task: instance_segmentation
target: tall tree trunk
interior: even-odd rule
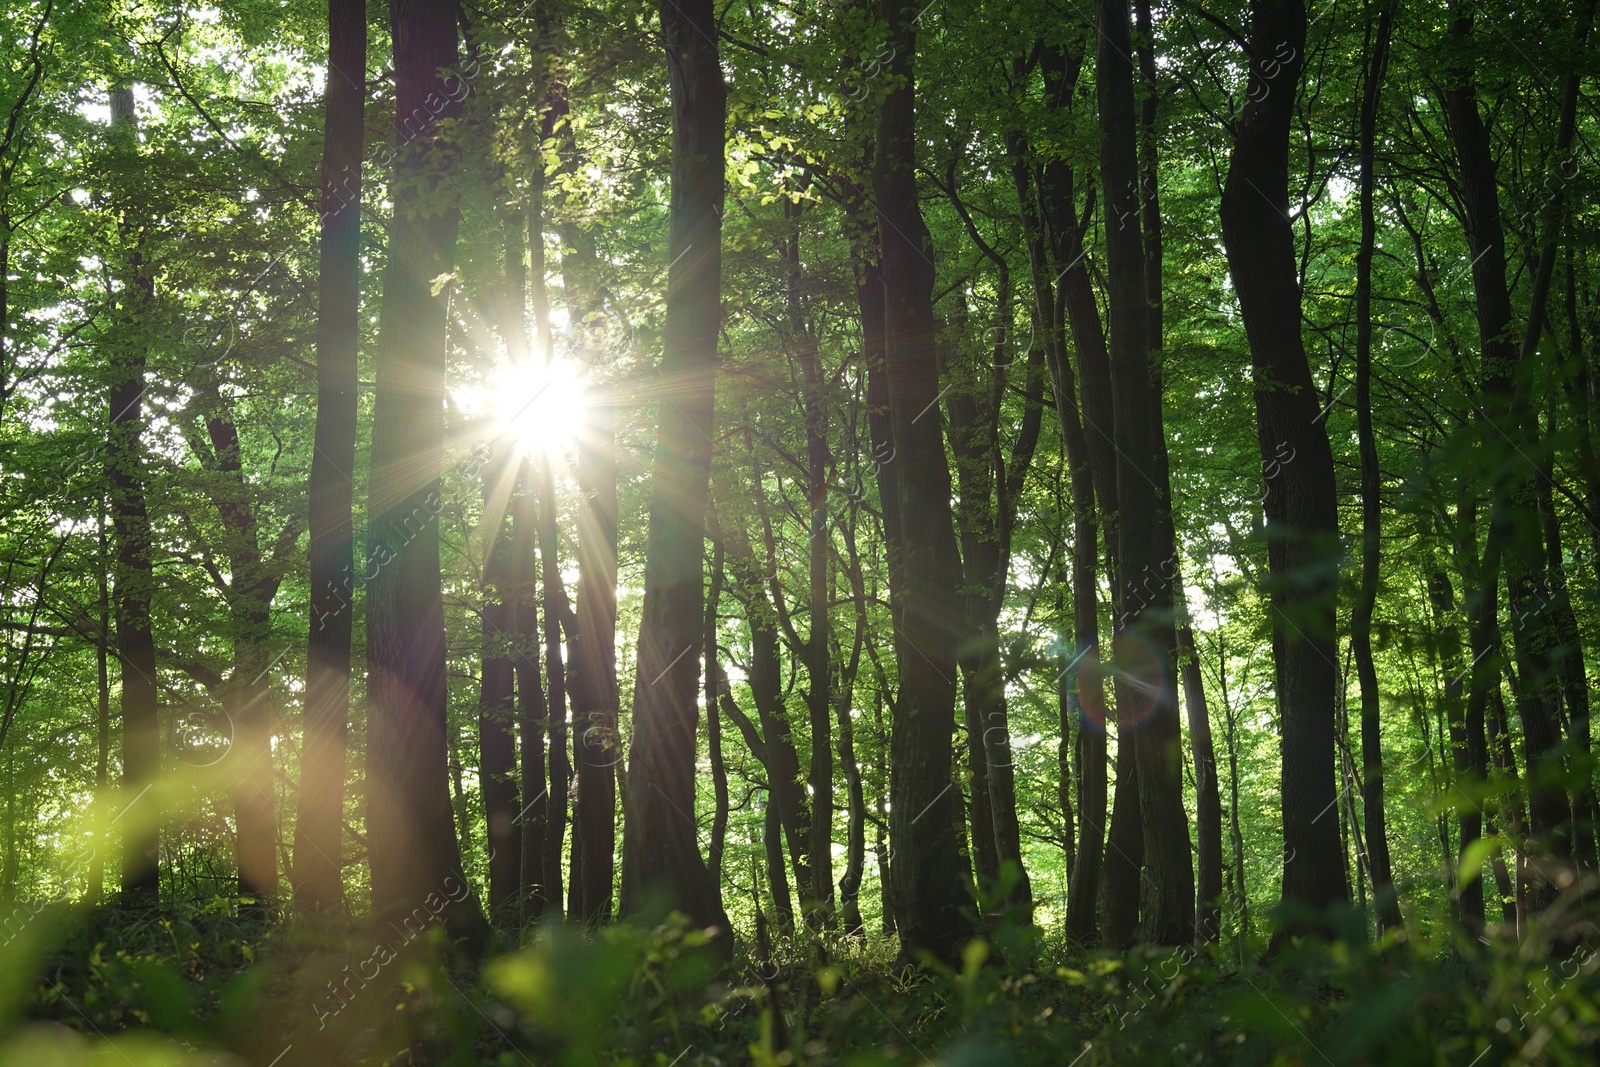
[[[556,490],[549,454],[537,458],[538,519],[543,607],[542,627],[547,703],[547,728],[549,736],[549,794],[544,832],[542,865],[551,900],[560,900],[562,861],[568,815],[569,792],[572,775],[567,712],[567,673],[562,651],[562,633],[572,613],[561,572]]]
[[[449,97],[439,70],[456,66],[457,7],[453,0],[394,0],[391,10],[399,116],[426,116],[417,137],[402,142],[393,194],[395,206],[380,318],[368,530],[369,557],[378,567],[368,586],[368,828],[374,910],[381,916],[421,907],[431,893],[447,894],[443,920],[452,936],[480,943],[488,931],[478,902],[466,889],[451,814],[446,723],[445,641],[438,538],[446,349],[446,312],[443,298],[431,295],[431,283],[451,266],[458,222],[454,204],[424,216],[419,209],[420,192],[441,153],[436,121],[458,110],[451,104],[435,113],[425,105]]]
[[[515,474],[509,449],[503,448],[485,467],[482,533],[484,549],[481,619],[482,650],[479,709],[479,775],[485,815],[489,873],[488,905],[491,918],[502,924],[517,919],[517,899],[522,877],[522,831],[515,823],[520,811],[516,776],[515,733],[516,715],[512,645],[514,640],[513,545],[507,514]]]
[[[1547,460],[1537,484],[1549,582],[1551,630],[1555,641],[1552,653],[1566,710],[1567,738],[1575,769],[1585,767],[1591,744],[1589,685],[1582,642],[1568,587],[1560,519],[1553,498],[1554,472]],[[1596,865],[1595,828],[1591,822],[1595,801],[1591,771],[1585,769],[1570,797],[1573,814],[1573,855],[1580,865],[1593,871]],[[1555,438],[1556,428],[1553,418],[1545,436]]]
[[[1509,910],[1503,905],[1503,916],[1519,937],[1526,934],[1529,915],[1531,873],[1527,846],[1529,823],[1511,739],[1505,702],[1498,680],[1487,693],[1487,742],[1496,773],[1503,783],[1496,790],[1501,823],[1512,840],[1515,860],[1515,879]],[[1498,639],[1497,628],[1492,635]]]
[[[971,893],[951,859],[959,848],[960,799],[951,795],[951,736],[954,724],[959,558],[949,511],[951,485],[936,405],[939,393],[936,328],[930,296],[934,278],[930,238],[922,218],[915,182],[915,8],[904,0],[884,0],[892,57],[885,67],[896,83],[879,101],[874,188],[880,222],[879,239],[885,299],[888,402],[897,468],[902,541],[888,548],[901,553],[904,584],[895,622],[900,691],[894,706],[891,758],[891,821],[893,897],[902,956],[912,960],[919,949],[952,963],[972,929],[965,913]]]
[[[1288,53],[1277,68],[1251,62],[1248,98],[1235,125],[1235,141],[1221,200],[1222,234],[1252,356],[1259,447],[1266,469],[1276,472],[1265,500],[1276,694],[1282,729],[1282,799],[1285,857],[1282,897],[1314,911],[1349,899],[1349,888],[1339,850],[1337,821],[1318,819],[1335,801],[1336,617],[1338,522],[1332,454],[1300,332],[1301,305],[1288,203],[1288,149],[1306,34],[1303,0],[1252,0],[1250,41],[1253,53]],[[1269,85],[1264,68],[1277,72]]]
[[[242,914],[264,918],[278,892],[277,825],[271,740],[273,721],[272,682],[267,676],[275,661],[267,644],[271,630],[271,608],[279,583],[274,564],[262,550],[260,524],[245,471],[241,439],[231,411],[214,378],[194,383],[194,405],[203,405],[206,439],[190,438],[204,471],[214,476],[210,489],[226,534],[221,544],[228,563],[227,596],[233,655],[230,673],[217,687],[233,730],[227,753],[230,791],[235,811],[235,855]],[[291,520],[277,539],[285,548],[298,536],[299,524]]]
[[[774,914],[780,927],[785,930],[792,930],[794,926],[794,906],[784,862],[783,833],[780,814],[773,802],[770,790],[763,814],[763,839],[766,874],[773,903]]]
[[[807,915],[812,925],[833,924],[834,895],[832,882],[833,804],[832,694],[830,673],[829,572],[831,543],[828,533],[827,474],[831,458],[828,442],[828,397],[816,337],[807,320],[803,298],[799,235],[799,205],[786,202],[785,217],[796,225],[796,231],[785,244],[787,331],[801,373],[800,382],[807,448],[808,498],[812,508],[808,553],[808,635],[801,651],[807,670],[806,700],[811,736],[811,754],[808,778],[812,810],[809,847],[811,883],[803,888],[806,897],[818,907],[818,913]]]
[[[704,676],[708,745],[713,787],[713,826],[707,862],[712,877],[720,887],[723,879],[723,864],[729,816],[729,786],[721,739],[721,723],[718,702],[720,667],[718,662],[717,624],[721,590],[724,583],[723,547],[719,543],[714,547],[711,571],[711,581],[706,603],[703,644],[705,665]]]
[[[233,738],[228,753],[232,800],[235,812],[235,856],[241,917],[264,918],[270,914],[270,902],[278,896],[276,807],[273,797],[274,787],[271,742],[270,679],[265,677],[271,665],[262,638],[269,624],[267,605],[261,605],[256,622],[256,633],[243,637],[236,655],[232,685],[228,685],[223,703],[233,722]]]
[[[614,878],[616,784],[612,769],[623,756],[616,721],[619,698],[615,651],[618,526],[615,408],[609,397],[596,397],[579,443],[578,472],[580,507],[578,517],[578,642],[573,713],[578,735],[578,801],[575,813],[574,854],[574,881],[580,885],[580,919],[592,925],[610,920]]]
[[[1481,706],[1475,720],[1469,723],[1463,685],[1468,668],[1462,657],[1460,632],[1455,620],[1456,607],[1454,589],[1447,572],[1430,559],[1427,583],[1432,624],[1439,643],[1440,664],[1446,677],[1442,699],[1450,732],[1454,776],[1459,797],[1463,792],[1468,803],[1458,808],[1460,856],[1470,843],[1482,837],[1482,802],[1471,795],[1482,791],[1486,782],[1486,746]],[[1471,937],[1481,936],[1484,922],[1484,904],[1481,871],[1465,872],[1457,861],[1452,891],[1456,914]],[[1431,523],[1420,532],[1425,541],[1431,531]]]
[[[1143,831],[1145,877],[1140,881],[1141,939],[1153,944],[1180,944],[1193,940],[1194,882],[1182,796],[1181,738],[1171,674],[1176,650],[1172,642],[1173,594],[1170,567],[1177,565],[1169,517],[1170,495],[1152,481],[1160,445],[1159,404],[1151,390],[1143,240],[1141,234],[1128,0],[1097,0],[1097,85],[1101,135],[1101,186],[1106,190],[1109,317],[1117,466],[1119,573],[1118,630],[1113,648],[1118,701],[1119,747],[1131,743],[1138,765],[1140,812]]]
[[[528,478],[531,463],[519,459],[512,508],[511,578],[513,591],[511,613],[513,666],[516,684],[516,706],[520,745],[519,764],[523,807],[517,817],[520,840],[520,909],[523,922],[535,921],[562,909],[559,888],[553,890],[545,863],[545,838],[549,821],[550,790],[546,772],[547,699],[540,672],[540,634],[536,577],[538,573],[536,504]]]
[[[1587,343],[1589,337],[1580,318],[1576,275],[1569,247],[1565,291],[1565,309],[1568,326],[1569,362],[1562,383],[1574,421],[1578,469],[1583,480],[1586,518],[1600,515],[1600,458],[1597,454],[1591,407]],[[1587,677],[1578,640],[1563,640],[1571,658],[1565,682],[1573,708],[1571,729],[1577,761],[1588,768],[1581,778],[1575,803],[1580,819],[1588,819],[1591,838],[1600,834],[1600,801],[1594,786],[1591,716],[1587,695]],[[1571,595],[1563,567],[1558,594],[1562,627],[1571,618]],[[1600,578],[1600,524],[1589,523],[1591,566]],[[1600,840],[1596,840],[1594,850],[1579,856],[1591,869],[1600,866]],[[1577,689],[1571,688],[1580,677],[1583,681],[1581,715]]]
[[[156,658],[150,618],[154,586],[151,534],[145,495],[143,452],[145,350],[136,335],[143,325],[142,317],[154,295],[154,284],[143,254],[143,239],[127,218],[120,226],[127,248],[127,275],[118,317],[122,335],[113,344],[108,361],[112,371],[108,393],[109,427],[104,453],[116,552],[113,574],[117,651],[121,669],[121,714],[123,729],[123,785],[131,805],[154,783],[160,771]],[[124,898],[132,904],[155,904],[159,887],[157,822],[143,812],[135,812],[125,825],[120,884]],[[112,137],[116,150],[131,158],[139,154],[132,88],[111,89]]]
[[[1249,908],[1244,857],[1244,847],[1240,815],[1237,720],[1228,696],[1226,647],[1219,640],[1218,657],[1218,674],[1225,721],[1225,739],[1230,773],[1229,788],[1229,823],[1233,889],[1231,900],[1237,912],[1239,925],[1238,932],[1241,939],[1249,934]]]
[[[1110,360],[1098,304],[1086,262],[1085,229],[1094,202],[1091,192],[1082,219],[1077,213],[1074,169],[1059,157],[1041,167],[1039,189],[1060,288],[1052,326],[1061,353],[1051,374],[1072,480],[1074,518],[1073,579],[1074,642],[1063,682],[1069,699],[1078,701],[1081,732],[1079,777],[1081,837],[1069,886],[1067,934],[1082,943],[1098,939],[1119,947],[1131,938],[1137,918],[1142,840],[1131,745],[1118,748],[1118,800],[1114,800],[1110,832],[1105,825],[1107,724],[1104,677],[1098,666],[1098,628],[1097,533],[1104,539],[1111,586],[1116,588],[1118,507]],[[1041,63],[1045,89],[1054,109],[1065,112],[1072,106],[1083,58],[1081,44],[1071,49],[1046,47]],[[1077,392],[1065,359],[1065,329],[1070,329],[1077,361]]]
[[[1496,611],[1498,578],[1504,573],[1516,663],[1521,682],[1515,693],[1529,769],[1531,830],[1545,854],[1534,867],[1539,874],[1532,888],[1530,908],[1539,913],[1555,899],[1555,870],[1570,852],[1568,800],[1561,785],[1556,675],[1549,657],[1550,633],[1542,536],[1538,523],[1518,522],[1518,515],[1537,515],[1536,467],[1508,458],[1495,464],[1489,523],[1476,598],[1484,615]],[[1561,199],[1559,189],[1546,213],[1546,242],[1534,280],[1527,332],[1520,352],[1512,339],[1513,310],[1505,275],[1505,258],[1495,166],[1487,129],[1478,110],[1471,64],[1454,64],[1443,102],[1456,155],[1462,208],[1472,266],[1482,358],[1480,415],[1495,432],[1488,439],[1497,446],[1502,439],[1524,459],[1538,453],[1537,428],[1528,400],[1527,370],[1543,327],[1543,312],[1554,262],[1553,229],[1559,226]],[[1563,98],[1557,144],[1570,147],[1577,90],[1574,75]],[[1474,668],[1473,689],[1486,687],[1502,668],[1503,656],[1495,653],[1482,657]],[[1448,33],[1459,45],[1471,45],[1473,19],[1456,9]],[[1591,1],[1579,38],[1580,44],[1595,10]]]
[[[1361,237],[1356,259],[1356,410],[1361,472],[1362,531],[1361,583],[1356,602],[1351,609],[1350,638],[1359,681],[1362,761],[1362,799],[1378,936],[1402,924],[1398,901],[1394,891],[1386,829],[1384,777],[1380,729],[1380,697],[1371,641],[1372,619],[1380,581],[1381,477],[1372,419],[1371,374],[1372,312],[1372,263],[1376,239],[1374,200],[1376,126],[1382,85],[1388,61],[1394,4],[1386,1],[1379,10],[1376,35],[1364,75],[1360,120],[1358,191],[1361,221]]]
[[[1184,701],[1195,760],[1197,898],[1195,932],[1197,942],[1215,942],[1221,938],[1220,907],[1223,894],[1222,820],[1216,759],[1202,672],[1191,626],[1186,621],[1176,632]],[[1184,590],[1179,586],[1176,591],[1181,604]]]
[[[1010,905],[1031,918],[1032,888],[1022,859],[998,620],[1003,605],[1016,503],[1036,446],[1041,416],[1043,347],[1024,364],[1026,409],[1009,465],[1000,444],[999,421],[1009,364],[1006,359],[1013,294],[1009,264],[981,235],[958,194],[956,160],[947,169],[947,190],[971,237],[996,268],[1000,324],[994,328],[992,348],[976,361],[968,359],[948,369],[955,387],[949,392],[950,444],[955,457],[959,502],[955,515],[963,566],[965,633],[959,658],[972,773],[975,858],[988,881],[998,878],[1001,863],[1011,863],[1015,880],[1008,895]],[[1031,249],[1042,255],[1042,242],[1036,221],[1030,235]],[[985,851],[991,870],[982,870]],[[977,817],[981,798],[984,818]]]
[[[958,660],[962,679],[961,692],[965,731],[972,861],[980,888],[991,892],[1001,873],[990,781],[996,769],[986,755],[984,740],[989,710],[1004,694],[998,688],[997,650],[988,649],[984,618],[999,557],[992,511],[992,466],[998,442],[993,414],[988,410],[986,383],[979,380],[975,360],[944,369],[952,384],[946,395],[951,449],[954,456],[958,504],[954,516],[962,553],[963,629]],[[1008,273],[1000,272],[1001,306],[1009,313],[1010,289]]]
[[[1222,893],[1221,813],[1214,747],[1202,673],[1190,625],[1171,507],[1161,512],[1161,540],[1172,543],[1174,619],[1170,642],[1176,653],[1175,671],[1180,677],[1195,769],[1196,809],[1196,865],[1197,879],[1195,937],[1198,942],[1215,941],[1220,937],[1220,901]],[[1151,361],[1152,401],[1158,428],[1155,479],[1164,499],[1172,501],[1170,470],[1163,416],[1164,370],[1164,261],[1158,175],[1160,133],[1157,124],[1160,89],[1157,78],[1151,10],[1148,0],[1134,0],[1135,40],[1142,92],[1139,98],[1138,121],[1139,183],[1148,347]]]
[[[659,436],[651,477],[651,500],[626,802],[620,913],[630,916],[665,907],[685,912],[696,925],[722,930],[721,951],[732,952],[718,884],[712,879],[700,851],[694,817],[696,693],[704,590],[702,545],[709,488],[720,297],[726,94],[716,43],[717,25],[712,0],[665,0],[659,13],[668,62],[673,116],[673,146]]]
[[[364,90],[367,38],[366,5],[358,0],[329,0],[329,75],[326,82],[324,148],[321,180],[319,286],[316,351],[318,388],[315,439],[309,490],[309,573],[311,622],[308,644],[300,786],[297,803],[293,885],[296,907],[309,916],[343,907],[342,852],[353,611],[354,528],[352,515],[357,414],[360,261],[361,167],[364,145]]]
[[[97,800],[103,801],[107,794],[110,746],[110,725],[109,636],[111,632],[110,558],[107,534],[107,499],[102,497],[97,533],[98,551],[97,571],[99,612],[98,619],[99,639],[96,644],[97,695],[95,782]],[[104,855],[97,849],[92,859],[88,879],[86,902],[93,906],[101,903],[104,887]]]
[[[732,563],[731,588],[743,603],[751,640],[749,683],[759,719],[771,803],[776,807],[798,886],[803,890],[811,884],[810,863],[810,811],[800,777],[799,760],[784,699],[782,672],[774,610],[763,587],[759,568],[743,530],[734,525],[724,531],[725,546]]]
[[[852,652],[843,669],[834,709],[839,730],[839,756],[846,781],[848,814],[845,869],[839,881],[840,912],[843,931],[848,935],[860,936],[864,929],[858,901],[865,863],[865,801],[862,771],[855,754],[853,712],[856,677],[867,632],[866,599],[854,534],[855,511],[853,507],[845,529],[854,597],[855,625]]]

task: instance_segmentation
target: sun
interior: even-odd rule
[[[456,392],[456,401],[465,411],[484,418],[486,435],[491,439],[509,438],[523,455],[558,455],[566,451],[579,437],[587,410],[587,392],[580,367],[569,360],[557,359],[544,366],[532,363],[518,367],[498,367],[487,380]]]
[[[492,384],[491,411],[497,430],[510,435],[526,453],[560,453],[575,442],[582,428],[587,406],[586,390],[579,367],[571,361],[558,359],[544,366],[509,368],[500,373]]]

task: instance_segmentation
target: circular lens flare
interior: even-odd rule
[[[1124,632],[1113,637],[1110,662],[1102,658],[1099,645],[1087,650],[1077,665],[1077,689],[1080,706],[1085,717],[1100,727],[1114,721],[1119,728],[1137,726],[1150,718],[1162,705],[1173,703],[1174,698],[1166,656],[1158,646],[1141,635]],[[1107,702],[1108,687],[1114,694],[1116,703],[1114,714]]]

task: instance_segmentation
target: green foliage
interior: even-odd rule
[[[304,1015],[306,985],[288,980],[288,971],[338,970],[343,959],[324,931],[317,941],[196,912],[173,918],[136,920],[110,912],[63,917],[70,928],[44,966],[47,979],[31,1000],[9,1008],[0,1044],[5,1062],[71,1063],[93,1055],[180,1057],[159,1062],[265,1063],[284,1046],[327,1063],[387,1063],[404,1051],[454,1064],[654,1065],[731,1063],[887,1065],[921,1058],[948,1065],[1047,1064],[1457,1064],[1481,1057],[1492,1062],[1588,1063],[1600,1045],[1600,956],[1583,946],[1555,959],[1512,945],[1471,946],[1391,937],[1382,943],[1293,941],[1260,963],[1255,943],[1240,964],[1233,947],[1147,949],[1115,955],[1029,941],[1018,953],[1002,953],[982,938],[967,945],[961,969],[893,970],[890,943],[808,932],[779,940],[759,959],[742,947],[725,967],[707,950],[707,935],[676,919],[652,930],[619,923],[592,935],[558,924],[539,929],[529,946],[492,957],[480,971],[431,947],[359,993],[373,1004],[363,1019],[387,1033],[282,1028],[290,1015]],[[6,949],[6,971],[23,963],[14,947]]]

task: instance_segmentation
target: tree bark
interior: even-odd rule
[[[730,588],[743,604],[751,641],[751,650],[748,681],[760,724],[764,765],[767,772],[770,802],[775,807],[798,885],[803,890],[812,883],[810,871],[810,809],[801,781],[798,756],[785,703],[774,608],[768,599],[745,532],[734,525],[723,531],[725,548],[731,558]]]
[[[1372,421],[1371,374],[1372,313],[1372,261],[1377,237],[1373,198],[1377,115],[1388,59],[1395,4],[1385,2],[1379,11],[1376,34],[1364,74],[1358,149],[1359,157],[1358,194],[1362,230],[1356,260],[1356,370],[1355,395],[1361,474],[1362,533],[1360,590],[1351,611],[1350,638],[1359,681],[1362,761],[1362,800],[1378,937],[1402,923],[1393,883],[1384,806],[1385,796],[1380,724],[1380,697],[1371,641],[1372,621],[1380,579],[1382,505],[1379,463]]]
[[[226,754],[235,818],[235,855],[242,914],[264,918],[279,890],[276,849],[278,834],[271,741],[273,725],[272,682],[267,676],[275,661],[268,643],[271,627],[271,610],[280,582],[281,566],[262,549],[259,517],[245,473],[240,436],[231,411],[213,376],[194,383],[194,404],[204,406],[205,440],[193,435],[190,440],[202,469],[215,477],[209,488],[226,533],[221,545],[228,562],[227,600],[234,659],[227,677],[216,686],[233,732]],[[276,539],[281,553],[298,537],[299,524],[291,518]]]
[[[129,245],[119,323],[123,336],[114,341],[108,359],[112,374],[108,392],[109,428],[104,452],[116,554],[113,573],[117,652],[121,670],[121,708],[123,747],[123,785],[134,804],[159,776],[160,759],[155,646],[151,626],[151,603],[155,586],[143,458],[145,350],[136,334],[143,324],[141,318],[154,296],[154,283],[145,260],[142,237],[126,219],[119,229]],[[137,813],[125,824],[120,883],[124,900],[137,905],[155,904],[159,888],[157,822],[145,813]],[[139,154],[132,88],[111,89],[112,139],[117,150],[131,158]]]
[[[1010,560],[1010,543],[1017,501],[1037,444],[1042,405],[1043,344],[1037,356],[1030,347],[1024,371],[1024,417],[1009,464],[1000,444],[999,427],[1008,369],[1009,325],[1013,310],[1009,264],[983,237],[959,197],[955,161],[948,168],[947,190],[973,241],[996,267],[1000,318],[989,352],[948,369],[956,387],[949,391],[950,443],[956,462],[959,503],[955,513],[963,566],[965,630],[960,661],[974,796],[974,813],[979,810],[979,783],[985,793],[985,819],[974,818],[975,845],[985,838],[993,869],[985,874],[991,881],[999,877],[1002,863],[1013,866],[1007,904],[1030,922],[1033,908],[1031,885],[1022,859],[999,627]],[[1036,220],[1029,237],[1033,250],[1043,254]]]
[[[1542,536],[1538,524],[1519,522],[1517,515],[1537,515],[1536,468],[1508,459],[1497,464],[1491,492],[1490,520],[1475,598],[1483,618],[1497,611],[1499,578],[1504,573],[1516,664],[1521,681],[1515,693],[1529,771],[1530,829],[1543,853],[1528,905],[1539,913],[1555,899],[1555,870],[1570,853],[1570,807],[1561,784],[1556,675],[1549,657],[1550,639]],[[1554,258],[1553,245],[1541,257],[1534,283],[1527,334],[1520,352],[1512,335],[1513,310],[1505,275],[1505,257],[1496,174],[1487,129],[1477,107],[1472,66],[1459,63],[1451,68],[1443,102],[1456,157],[1462,209],[1469,249],[1482,356],[1479,415],[1492,431],[1488,439],[1497,445],[1502,439],[1523,458],[1538,453],[1537,430],[1529,404],[1526,371],[1543,326],[1543,308]],[[1486,689],[1504,665],[1499,652],[1477,658],[1472,683],[1474,691]],[[1557,142],[1571,143],[1575,85],[1569,84],[1562,106]],[[1457,11],[1450,24],[1449,35],[1461,45],[1470,45],[1473,19]],[[1560,191],[1553,206],[1559,219]]]
[[[538,565],[536,504],[528,478],[531,463],[519,459],[512,506],[511,578],[513,591],[511,610],[512,657],[516,686],[516,709],[520,743],[519,764],[523,807],[517,817],[520,840],[520,909],[523,922],[537,921],[552,911],[561,913],[560,889],[552,890],[545,864],[545,837],[549,820],[550,790],[546,773],[547,699],[541,676],[537,584]]]
[[[839,729],[839,755],[846,781],[848,814],[845,869],[839,881],[840,914],[843,931],[848,935],[860,937],[864,929],[858,901],[865,860],[865,823],[866,815],[863,776],[854,749],[853,697],[860,657],[867,635],[866,598],[854,533],[855,511],[852,507],[844,532],[849,558],[855,614],[855,624],[852,651],[844,666],[836,699],[835,712]]]
[[[1131,743],[1138,763],[1139,800],[1144,842],[1140,939],[1153,944],[1182,944],[1194,939],[1194,882],[1182,796],[1181,739],[1172,674],[1174,661],[1172,576],[1177,563],[1171,530],[1169,494],[1154,482],[1160,444],[1159,402],[1151,389],[1144,247],[1141,235],[1128,0],[1097,0],[1097,90],[1100,117],[1101,183],[1106,195],[1110,345],[1117,462],[1119,590],[1117,632],[1113,647],[1118,703],[1119,745]]]
[[[457,63],[457,8],[453,0],[395,0],[391,12],[401,151],[397,161],[389,262],[385,273],[378,348],[368,532],[370,579],[367,592],[368,664],[368,829],[374,911],[381,917],[423,907],[433,893],[446,899],[442,917],[451,935],[480,945],[488,932],[481,910],[462,877],[447,776],[445,641],[438,540],[447,322],[443,298],[431,293],[432,280],[450,270],[458,224],[456,205],[447,198],[424,215],[421,189],[433,167],[423,149],[450,149],[438,141],[437,120],[458,110],[450,103],[434,111],[428,106],[451,92],[438,72]],[[402,124],[421,121],[416,138]]]
[[[930,296],[934,277],[931,240],[921,214],[915,183],[915,33],[913,5],[902,0],[886,0],[884,8],[892,57],[885,66],[895,83],[879,100],[874,184],[885,300],[888,403],[896,461],[902,540],[888,549],[901,552],[904,584],[895,622],[900,691],[893,710],[890,819],[894,861],[890,871],[902,957],[911,961],[921,949],[952,963],[972,929],[965,912],[971,893],[951,859],[959,849],[960,798],[951,796],[951,739],[955,715],[956,636],[960,622],[956,584],[961,568],[949,511],[951,484],[936,407],[939,390],[935,323]]]
[[[1276,694],[1282,729],[1282,800],[1285,856],[1282,897],[1314,912],[1349,899],[1349,888],[1340,854],[1337,821],[1318,818],[1335,802],[1336,595],[1339,547],[1335,481],[1331,450],[1300,331],[1301,305],[1287,195],[1289,137],[1306,36],[1305,6],[1301,0],[1251,0],[1249,96],[1240,113],[1221,202],[1223,240],[1252,355],[1259,446],[1265,470],[1272,474],[1265,503]]]
[[[543,612],[542,627],[547,703],[547,728],[549,736],[549,794],[544,832],[542,866],[551,901],[560,899],[562,860],[568,817],[569,793],[572,774],[567,713],[568,692],[566,667],[562,651],[562,636],[565,622],[572,616],[560,564],[556,490],[550,458],[547,453],[537,458],[537,494]]]
[[[805,316],[798,231],[799,206],[786,201],[785,214],[797,227],[784,246],[786,277],[786,333],[800,371],[801,406],[805,424],[808,497],[811,507],[808,547],[807,638],[800,652],[807,670],[806,700],[811,736],[811,754],[808,778],[812,811],[808,847],[811,881],[802,891],[818,910],[807,917],[813,925],[833,925],[834,894],[832,881],[833,803],[832,699],[830,674],[829,573],[831,543],[828,534],[827,474],[831,456],[827,441],[828,428],[826,387],[815,334]]]
[[[603,395],[594,398],[579,442],[578,477],[581,504],[578,515],[578,641],[573,713],[578,735],[578,801],[575,814],[574,853],[574,880],[579,883],[580,909],[576,916],[593,926],[610,920],[614,880],[616,784],[612,769],[623,756],[616,723],[619,698],[615,650],[618,523],[615,411],[611,398]]]
[[[726,92],[716,45],[717,25],[712,0],[665,0],[659,13],[668,60],[673,116],[673,148],[660,428],[652,475],[643,612],[639,641],[625,819],[621,914],[632,916],[667,908],[685,912],[695,925],[721,930],[720,950],[731,953],[730,928],[720,895],[700,853],[694,817],[696,694],[704,588],[702,547],[711,462],[717,337],[720,325],[721,215],[723,201]]]
[[[353,500],[357,413],[360,261],[361,167],[364,145],[364,90],[367,35],[365,4],[355,0],[329,0],[329,75],[327,79],[320,210],[319,295],[317,318],[317,414],[309,493],[309,548],[310,617],[300,782],[297,804],[293,886],[296,908],[309,916],[343,907],[342,850],[352,640],[354,543]]]
[[[1072,567],[1074,648],[1068,651],[1062,683],[1066,701],[1075,702],[1081,737],[1078,760],[1080,839],[1069,883],[1067,935],[1084,944],[1098,940],[1119,947],[1131,937],[1136,921],[1143,834],[1137,820],[1137,775],[1119,750],[1120,809],[1114,800],[1110,833],[1105,822],[1107,783],[1107,708],[1103,674],[1098,668],[1098,536],[1103,537],[1113,589],[1117,572],[1117,496],[1110,360],[1100,313],[1086,261],[1085,227],[1094,202],[1090,193],[1082,221],[1077,213],[1074,169],[1064,158],[1047,161],[1040,171],[1040,196],[1059,285],[1051,330],[1059,351],[1050,370],[1071,476],[1074,523]],[[1046,47],[1042,62],[1045,91],[1056,111],[1070,110],[1084,56],[1080,50]],[[1077,361],[1076,382],[1065,358],[1065,332],[1069,328]]]
[[[485,815],[489,873],[488,905],[491,918],[501,923],[515,919],[522,872],[522,831],[515,824],[520,808],[516,776],[515,733],[516,715],[512,645],[514,640],[513,552],[507,513],[514,477],[511,454],[502,442],[502,451],[484,467],[482,536],[484,548],[481,619],[482,649],[479,708],[479,775]]]
[[[720,887],[723,879],[723,864],[729,816],[729,785],[723,754],[718,699],[720,668],[717,657],[717,627],[720,596],[724,580],[723,548],[719,542],[714,546],[710,587],[706,603],[703,644],[705,665],[704,676],[704,690],[706,705],[708,746],[713,788],[713,824],[707,862],[712,877]]]

